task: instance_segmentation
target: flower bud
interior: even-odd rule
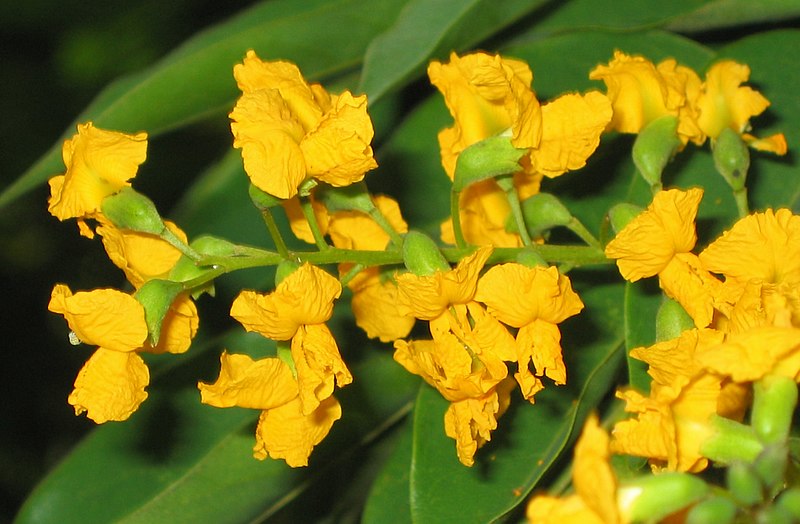
[[[726,127],[715,140],[712,145],[712,151],[715,167],[734,191],[738,191],[744,188],[750,163],[750,159],[748,147],[739,134],[732,129]]]
[[[729,524],[734,522],[738,508],[734,502],[727,497],[719,496],[712,496],[694,506],[688,513],[685,522],[687,524]]]
[[[777,375],[766,375],[754,383],[754,392],[751,424],[759,438],[766,443],[782,442],[786,439],[791,428],[792,418],[798,399],[797,385],[793,379]]]
[[[674,339],[680,336],[683,331],[694,327],[694,321],[686,312],[684,308],[677,302],[669,298],[665,297],[660,306],[656,316],[656,341],[660,342]]]
[[[800,521],[800,487],[792,487],[787,489],[779,495],[774,505],[783,509],[793,517],[796,521]]]
[[[624,229],[626,225],[644,211],[644,209],[633,204],[627,203],[621,203],[614,206],[609,210],[608,215],[611,226],[615,233],[618,233]]]
[[[257,209],[261,211],[269,209],[282,204],[283,200],[265,192],[253,184],[250,184],[248,191],[251,200]]]
[[[101,208],[103,215],[110,220],[112,224],[118,228],[147,233],[161,236],[165,232],[166,227],[153,202],[148,198],[129,187],[124,187],[118,193],[109,196],[102,200]]]
[[[338,211],[348,211],[353,210],[362,212],[368,214],[375,208],[365,183],[362,181],[343,187],[336,187],[320,184],[315,194],[316,199],[324,204],[329,213],[334,213]]]
[[[296,262],[288,260],[282,260],[278,265],[277,263],[275,278],[275,284],[276,286],[281,283],[284,279],[290,275],[301,266]]]
[[[469,146],[460,153],[457,159],[452,190],[459,193],[470,184],[498,176],[517,172],[522,169],[518,162],[527,153],[527,149],[517,149],[512,145],[510,136],[497,135],[485,139]]]
[[[167,280],[153,279],[148,281],[138,289],[134,296],[139,303],[143,306],[145,314],[145,322],[148,329],[150,341],[153,346],[157,345],[159,340],[162,323],[177,295],[183,291],[183,286],[178,282]]]
[[[736,501],[740,504],[748,507],[753,506],[763,501],[764,495],[761,482],[757,474],[750,465],[744,462],[737,461],[728,466],[726,478],[726,483],[729,491]]]
[[[767,506],[762,508],[757,512],[754,520],[755,524],[794,524],[797,522],[787,510],[779,506]]]
[[[700,478],[686,473],[674,472],[666,472],[658,475],[647,475],[625,481],[618,490],[618,504],[629,521],[656,522],[669,515],[687,507],[706,496],[711,488]]]
[[[403,245],[403,260],[405,265],[409,271],[418,276],[425,276],[434,274],[437,271],[448,271],[450,266],[442,254],[435,242],[428,236],[420,232],[411,230],[405,235]]]
[[[682,143],[677,133],[678,117],[667,115],[654,120],[639,132],[632,149],[633,161],[642,177],[653,187],[660,189],[662,172],[667,164],[679,149]]]
[[[524,200],[521,204],[524,219],[529,232],[533,236],[540,236],[546,231],[557,226],[565,226],[569,224],[573,218],[568,209],[562,204],[558,198],[551,194],[547,193],[538,193]],[[506,230],[510,232],[518,232],[516,222],[511,215],[506,225]]]
[[[783,487],[788,462],[788,449],[784,442],[766,446],[764,450],[757,458],[753,465],[753,467],[770,499]]]

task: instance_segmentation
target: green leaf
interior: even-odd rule
[[[492,0],[411,0],[401,12],[394,24],[371,43],[366,53],[362,79],[359,89],[367,94],[370,102],[376,101],[401,84],[422,73],[429,58],[444,58],[449,51],[466,49],[499,32],[525,15],[546,3],[544,0],[506,0],[499,2]]]
[[[789,20],[800,16],[800,4],[795,0],[717,0],[707,3],[695,10],[679,16],[668,23],[664,29],[679,32],[697,32],[721,29],[751,24],[757,24]]]
[[[413,419],[409,419],[404,424],[393,452],[372,485],[362,516],[362,524],[406,524],[412,521],[409,499],[410,487],[410,467],[412,459],[413,429]]]
[[[77,118],[76,123],[91,120],[99,127],[129,132],[144,130],[153,136],[186,124],[213,113],[222,113],[232,105],[237,93],[232,73],[233,65],[241,61],[247,49],[255,49],[263,59],[286,59],[295,61],[309,80],[328,80],[359,64],[369,42],[394,19],[405,0],[383,0],[371,2],[367,10],[362,0],[310,0],[303,2],[288,0],[275,0],[255,6],[226,22],[200,33],[147,70],[112,84]],[[63,169],[60,154],[62,140],[74,134],[74,125],[70,125],[63,135],[50,150],[0,195],[0,208]]]
[[[253,434],[257,411],[237,408],[219,409],[200,404],[196,385],[197,377],[214,377],[218,371],[218,359],[215,351],[203,353],[167,370],[150,389],[150,397],[128,422],[98,427],[40,484],[25,504],[18,517],[18,523],[121,522],[130,523],[171,522],[245,522],[277,511],[313,486],[308,480],[328,468],[334,468],[343,460],[358,460],[357,449],[380,434],[374,432],[407,413],[409,401],[416,391],[417,380],[399,367],[386,352],[367,346],[351,366],[356,381],[336,394],[345,408],[343,419],[337,422],[328,438],[313,452],[309,468],[291,469],[281,461],[259,461],[252,458]],[[274,351],[274,344],[257,335],[242,333],[237,329],[237,334],[226,340],[226,346],[238,349],[246,345],[255,356]]]
[[[663,299],[663,295],[655,278],[633,283],[626,283],[625,287],[624,310],[624,319],[626,354],[628,373],[628,384],[643,393],[649,392],[651,379],[647,372],[647,364],[630,356],[629,351],[635,348],[652,345],[655,341],[656,329],[656,315]]]
[[[524,497],[551,467],[580,429],[583,420],[612,386],[622,355],[622,284],[590,284],[588,280],[582,283],[574,282],[587,308],[580,315],[562,325],[564,353],[568,371],[568,385],[561,387],[550,386],[536,396],[536,404],[530,405],[513,392],[510,410],[500,419],[491,441],[476,453],[476,464],[471,468],[463,466],[456,457],[455,441],[445,436],[443,417],[449,403],[432,387],[423,387],[418,397],[414,414],[414,439],[411,469],[411,508],[414,522],[489,522],[502,516],[524,501]]]

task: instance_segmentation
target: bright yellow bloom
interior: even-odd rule
[[[615,51],[613,60],[606,65],[600,65],[590,72],[589,78],[595,80],[603,80],[607,87],[607,94],[613,106],[613,116],[607,128],[623,133],[638,133],[651,122],[661,117],[669,115],[678,118],[678,136],[684,144],[690,140],[701,145],[705,138],[697,124],[698,112],[694,102],[699,94],[701,82],[697,74],[689,68],[679,65],[673,58],[660,62],[657,66],[642,56],[632,56],[619,51]]]
[[[109,421],[125,421],[148,396],[144,390],[149,382],[149,371],[141,357],[134,352],[122,352],[105,349],[100,347],[94,353],[79,372],[74,384],[74,389],[68,397],[68,403],[74,407],[76,416],[87,412],[87,417],[99,424]]]
[[[563,498],[540,495],[535,496],[529,501],[526,514],[529,522],[537,524],[616,524],[624,521],[617,503],[617,479],[610,465],[609,437],[599,424],[596,415],[592,414],[587,420],[574,450],[574,465],[572,477],[576,493]]]
[[[320,85],[307,83],[296,65],[284,61],[263,62],[250,50],[243,62],[234,66],[234,75],[243,94],[231,113],[234,147],[241,148],[245,169],[253,184],[262,190],[278,198],[287,199],[296,195],[298,186],[307,178],[314,178],[335,186],[345,186],[361,180],[366,172],[377,167],[370,144],[374,133],[371,121],[367,113],[366,96],[354,97],[348,90],[337,96],[329,94]]]
[[[295,367],[299,397],[304,415],[309,415],[333,392],[334,383],[341,387],[352,382],[352,377],[341,357],[335,340],[324,323],[332,314],[334,300],[340,296],[342,288],[339,281],[326,272],[309,264],[305,264],[288,276],[269,294],[261,294],[251,291],[242,291],[232,304],[231,315],[249,331],[255,331],[270,339],[282,341],[291,339],[291,352]]]
[[[465,304],[472,301],[475,293],[479,274],[492,251],[492,247],[484,246],[460,261],[455,268],[448,271],[438,271],[432,275],[426,276],[418,276],[411,273],[404,273],[396,276],[399,291],[400,311],[422,320],[432,320],[442,315],[449,306],[455,304]]]
[[[288,340],[293,337],[301,325],[322,324],[332,316],[334,300],[340,296],[342,289],[338,280],[326,272],[310,264],[304,264],[278,284],[274,292],[267,294],[262,294],[251,291],[242,291],[234,301],[231,308],[231,316],[237,320],[249,331],[255,331],[268,338],[275,340]]]
[[[221,367],[219,376],[215,384],[198,383],[202,402],[217,407],[229,407],[236,406],[262,410],[256,430],[256,444],[254,448],[254,456],[261,461],[267,457],[282,458],[292,467],[305,466],[312,450],[328,433],[334,421],[341,417],[341,408],[333,397],[326,398],[310,413],[303,413],[303,404],[299,397],[299,387],[289,366],[278,358],[266,358],[255,361],[248,356],[223,352],[220,359]]]
[[[633,390],[617,393],[618,397],[626,401],[626,412],[637,413],[637,418],[621,421],[614,427],[612,448],[615,452],[647,457],[654,468],[671,470],[695,472],[703,470],[709,461],[700,454],[700,447],[711,434],[711,429],[708,423],[711,416],[718,413],[722,402],[730,399],[721,399],[723,379],[721,375],[706,372],[695,357],[705,349],[716,345],[723,340],[723,333],[712,330],[695,330],[685,331],[679,338],[655,344],[648,348],[638,348],[630,352],[632,356],[649,364],[648,372],[653,378],[650,395],[646,397]],[[728,405],[725,411],[732,411]]]
[[[751,147],[783,155],[787,152],[787,145],[784,135],[780,133],[760,140],[746,133],[750,130],[749,118],[759,115],[769,106],[769,102],[763,95],[749,87],[740,86],[749,79],[750,67],[730,60],[723,60],[713,65],[707,72],[697,104],[700,113],[698,123],[704,134],[716,139],[725,128],[730,128],[742,136]]]
[[[769,374],[787,377],[800,383],[800,329],[794,327],[772,326],[761,326],[742,332],[729,335],[725,341],[712,347],[706,347],[696,355],[699,364],[716,373],[730,377],[736,382],[740,383],[756,381]]]
[[[146,159],[147,133],[139,133],[131,135],[96,128],[90,122],[76,126],[78,133],[63,143],[62,155],[66,168],[65,174],[53,177],[49,181],[50,189],[49,212],[60,220],[77,217],[82,234],[91,238],[94,235],[82,219],[93,218],[100,212],[103,199],[130,185],[130,180],[135,177],[139,166]]]
[[[516,357],[519,367],[516,377],[525,398],[533,402],[534,395],[544,387],[538,377],[546,375],[558,384],[566,383],[566,368],[563,361],[558,324],[583,310],[583,304],[578,296],[572,289],[568,277],[561,275],[555,267],[529,267],[514,263],[493,266],[479,281],[475,299],[485,304],[489,313],[508,325],[519,329],[516,338]],[[528,367],[532,363],[537,373],[532,373]]]
[[[143,307],[133,296],[114,289],[97,289],[90,292],[79,292],[74,295],[66,285],[57,284],[52,291],[48,309],[65,317],[70,328],[82,342],[91,345],[96,345],[112,351],[127,352],[138,350],[143,346],[148,334]]]
[[[102,238],[103,244],[110,260],[124,272],[129,282],[137,289],[150,279],[165,277],[178,261],[182,255],[178,249],[159,237],[151,234],[117,228],[102,217],[98,217],[100,224],[96,231]],[[183,241],[187,244],[187,238],[184,232],[176,225],[169,221],[165,221],[166,226]]]
[[[459,197],[459,210],[463,234],[466,241],[473,245],[491,245],[497,247],[521,247],[522,241],[518,234],[507,232],[505,228],[511,210],[505,191],[504,193],[493,179],[479,182],[470,185],[462,191]],[[456,244],[451,218],[441,223],[441,238],[444,243]],[[533,192],[538,192],[539,185],[537,180]]]
[[[514,381],[506,379],[502,381],[482,397],[469,398],[451,403],[445,414],[444,421],[446,435],[456,440],[457,455],[461,463],[467,466],[474,466],[474,455],[478,449],[491,439],[491,432],[497,428],[497,419],[504,414],[510,404],[510,393],[514,386]]]

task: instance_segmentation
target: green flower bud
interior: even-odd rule
[[[184,290],[182,285],[178,282],[174,282],[169,280],[154,279],[148,281],[141,287],[137,291],[134,296],[143,306],[145,314],[145,319],[148,329],[150,341],[153,346],[157,345],[160,338],[160,334],[162,323],[177,295]]]
[[[404,263],[408,270],[418,276],[425,276],[434,274],[437,271],[447,271],[451,268],[449,264],[442,254],[435,242],[428,236],[420,232],[411,230],[405,235],[403,245],[403,257]]]
[[[744,188],[750,163],[750,157],[748,147],[742,139],[740,135],[730,128],[725,128],[712,144],[712,151],[715,167],[734,191],[738,191]]]
[[[712,496],[694,506],[687,514],[685,524],[728,524],[733,523],[738,509],[736,504],[727,497],[717,496]]]
[[[776,500],[774,505],[783,509],[792,516],[795,520],[800,521],[800,487],[791,487],[780,494]]]
[[[768,445],[752,465],[761,482],[763,487],[770,498],[777,494],[784,484],[786,471],[788,464],[788,448],[784,442]]]
[[[102,202],[101,208],[103,215],[111,221],[118,228],[158,235],[162,235],[167,229],[154,204],[150,199],[129,187],[125,187],[117,193],[106,197]]]
[[[758,475],[750,464],[736,461],[728,466],[726,478],[726,483],[729,491],[736,501],[743,506],[750,507],[762,502],[764,498],[764,494],[761,482]]]
[[[694,322],[679,303],[665,296],[656,315],[656,341],[660,342],[677,338],[683,331],[694,328]]]
[[[627,203],[621,203],[614,206],[609,210],[608,215],[611,226],[614,232],[618,233],[624,229],[631,221],[644,211],[644,209],[633,204]]]
[[[667,114],[651,122],[639,132],[632,149],[633,160],[639,172],[651,187],[660,189],[662,172],[667,164],[683,144],[677,134],[678,118]]]
[[[759,510],[756,515],[755,520],[755,524],[794,524],[797,522],[793,517],[793,515],[783,508],[779,506],[768,506]]]
[[[558,198],[551,194],[547,193],[538,193],[521,202],[522,211],[525,222],[529,231],[532,236],[540,236],[546,231],[557,226],[565,226],[569,225],[573,218],[568,209],[562,204]],[[506,226],[506,230],[510,232],[518,232],[516,222],[513,218],[513,216],[509,216]]]
[[[319,185],[314,197],[319,201],[322,202],[330,213],[354,210],[369,214],[375,207],[364,181],[341,187],[334,187],[327,185]]]
[[[283,200],[265,192],[253,184],[250,184],[248,191],[251,200],[257,209],[262,210],[266,210],[281,204]]]
[[[793,379],[776,375],[767,375],[754,384],[754,393],[751,424],[759,438],[766,443],[780,442],[785,441],[791,428],[792,419],[798,399],[797,385]]]
[[[708,420],[713,433],[701,444],[700,449],[701,454],[719,464],[730,464],[737,461],[752,463],[764,449],[764,445],[757,437],[752,427],[730,419],[713,414]]]
[[[511,136],[497,135],[471,145],[462,151],[457,158],[452,191],[459,192],[471,184],[501,175],[512,174],[522,169],[518,162],[527,153],[527,149],[518,149],[511,145]]]
[[[619,488],[617,497],[621,508],[626,515],[628,521],[656,522],[666,516],[688,507],[706,496],[711,488],[700,478],[686,473],[674,472],[666,472],[656,475],[648,475],[624,481]]]

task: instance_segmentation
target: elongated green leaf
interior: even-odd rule
[[[629,385],[642,392],[648,392],[650,388],[650,378],[647,374],[647,365],[643,362],[630,357],[629,350],[639,347],[652,345],[655,341],[655,322],[656,314],[661,303],[663,295],[656,282],[652,279],[647,281],[626,284],[624,310],[626,353]]]
[[[466,49],[499,32],[524,16],[546,3],[544,0],[507,0],[499,3],[494,0],[411,0],[403,10],[394,25],[372,42],[367,51],[360,90],[366,93],[371,101],[377,100],[390,90],[423,71],[429,58],[444,58],[448,52]]]
[[[153,136],[188,123],[212,112],[221,112],[231,105],[236,95],[236,86],[232,76],[232,66],[241,60],[248,49],[255,49],[263,59],[288,59],[297,63],[308,78],[317,80],[332,77],[358,65],[369,42],[394,19],[405,0],[383,0],[371,2],[367,10],[362,0],[312,0],[304,2],[289,0],[273,0],[256,6],[225,23],[201,33],[147,70],[109,86],[75,121],[93,120],[97,126],[128,132],[145,130]],[[64,134],[46,154],[0,195],[0,207],[43,182],[62,168],[60,154],[62,139],[74,133],[74,125],[70,125]]]
[[[198,376],[216,376],[217,352],[213,351],[167,371],[150,390],[150,397],[128,422],[99,427],[45,479],[28,500],[18,516],[19,523],[118,522],[134,523],[169,522],[246,522],[261,515],[274,513],[309,488],[308,479],[326,468],[335,467],[338,460],[358,460],[351,452],[375,429],[405,413],[410,399],[416,391],[417,381],[394,363],[388,353],[367,347],[356,364],[352,365],[355,383],[337,394],[345,408],[344,418],[337,423],[326,441],[316,449],[308,469],[291,469],[281,461],[257,461],[252,456],[256,411],[236,408],[219,409],[201,405],[195,384]],[[258,336],[240,334],[227,341],[230,348],[250,347],[250,351],[262,355],[269,343]]]
[[[670,21],[664,28],[672,31],[683,32],[695,32],[715,30],[749,24],[754,24],[780,21],[800,17],[800,4],[795,0],[715,0],[708,3],[691,12],[686,13]]]
[[[586,305],[585,311],[562,327],[564,353],[568,371],[568,386],[558,388],[551,385],[536,397],[536,404],[530,405],[514,394],[511,408],[498,422],[498,429],[492,434],[492,441],[477,452],[475,465],[470,469],[457,461],[454,441],[444,435],[443,416],[448,404],[434,388],[426,387],[420,391],[415,410],[413,455],[411,467],[411,507],[414,523],[489,522],[503,515],[518,505],[553,464],[579,429],[585,416],[610,389],[622,356],[622,284],[595,285],[579,286],[579,292]]]

